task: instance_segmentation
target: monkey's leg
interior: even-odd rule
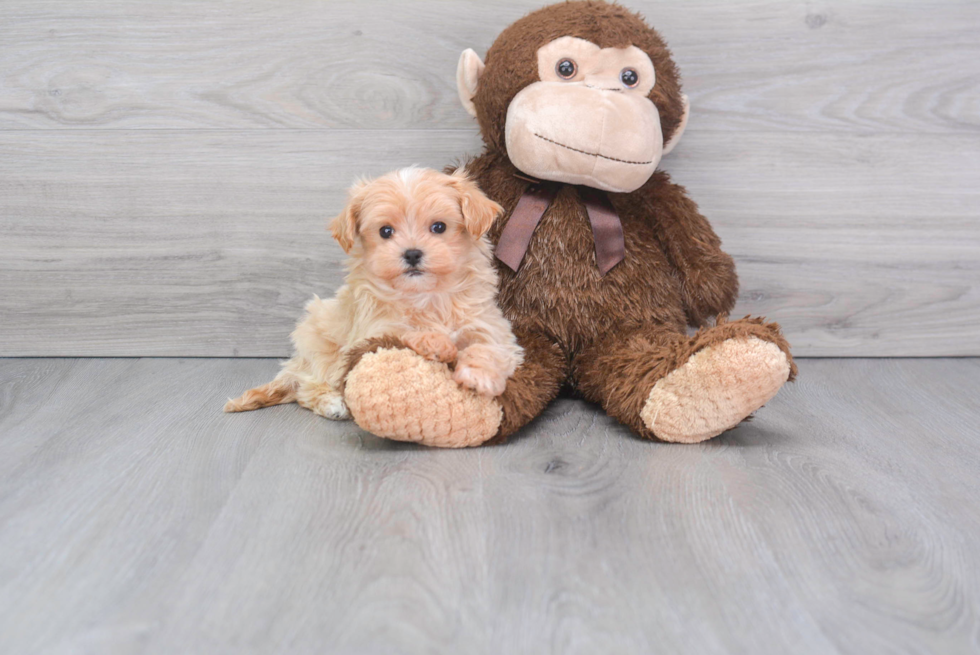
[[[608,414],[626,424],[642,436],[674,442],[697,443],[718,435],[735,426],[771,399],[786,381],[794,377],[796,371],[787,343],[774,323],[766,324],[760,319],[744,319],[703,329],[691,337],[662,326],[650,326],[633,333],[606,340],[580,354],[573,364],[578,387],[588,399],[600,403]]]
[[[543,336],[527,334],[518,334],[518,341],[524,349],[524,361],[508,381],[504,393],[496,399],[502,409],[502,420],[499,428],[491,443],[501,443],[518,430],[539,415],[556,396],[567,376],[567,363],[559,348]]]
[[[541,337],[527,337],[519,339],[525,350],[525,361],[508,382],[505,392],[497,398],[488,398],[461,387],[452,379],[452,373],[445,364],[426,360],[393,338],[371,340],[351,355],[344,396],[355,422],[363,429],[381,437],[439,447],[465,447],[501,441],[538,415],[557,394],[566,372],[565,362],[557,348]]]

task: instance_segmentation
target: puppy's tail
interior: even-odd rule
[[[224,408],[224,412],[228,413],[248,411],[270,406],[295,402],[297,386],[295,382],[287,379],[277,378],[271,382],[247,391],[237,399],[229,399]]]

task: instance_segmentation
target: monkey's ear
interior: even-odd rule
[[[477,114],[473,99],[476,94],[479,79],[486,65],[472,49],[465,49],[460,57],[457,69],[457,86],[460,99],[464,107],[469,114],[476,118]]]
[[[464,169],[459,168],[451,176],[451,183],[456,189],[460,197],[460,203],[464,226],[473,237],[480,238],[489,230],[497,216],[504,210],[501,206],[487,197],[467,175]]]
[[[359,181],[350,189],[347,204],[338,216],[331,221],[329,228],[333,237],[346,253],[350,253],[357,235],[357,224],[358,218],[364,198],[364,190],[367,185],[365,181]]]
[[[684,107],[683,115],[680,122],[668,142],[664,144],[663,155],[667,155],[672,151],[679,141],[685,130],[688,122],[690,110],[690,105],[688,97],[685,93],[681,95]]]

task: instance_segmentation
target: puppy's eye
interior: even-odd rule
[[[437,221],[433,223],[430,227],[430,231],[437,234],[441,234],[445,232],[447,228],[446,223]]]
[[[379,229],[380,236],[384,239],[389,239],[393,235],[394,231],[392,227],[388,226],[384,226]]]
[[[633,88],[637,86],[639,82],[639,78],[638,74],[634,69],[626,68],[621,72],[620,77],[622,83],[629,88]]]
[[[556,66],[556,72],[562,79],[571,79],[577,74],[577,65],[572,59],[561,59]]]

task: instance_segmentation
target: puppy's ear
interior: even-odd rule
[[[364,198],[364,192],[368,182],[362,180],[357,182],[349,191],[347,204],[338,216],[331,221],[329,228],[333,237],[340,245],[345,253],[349,253],[353,247],[358,228],[357,224],[358,218]]]
[[[464,226],[471,235],[476,238],[482,237],[490,228],[496,218],[504,210],[501,206],[487,197],[467,175],[464,169],[459,168],[450,177],[452,185],[459,194],[461,210],[464,221]]]

